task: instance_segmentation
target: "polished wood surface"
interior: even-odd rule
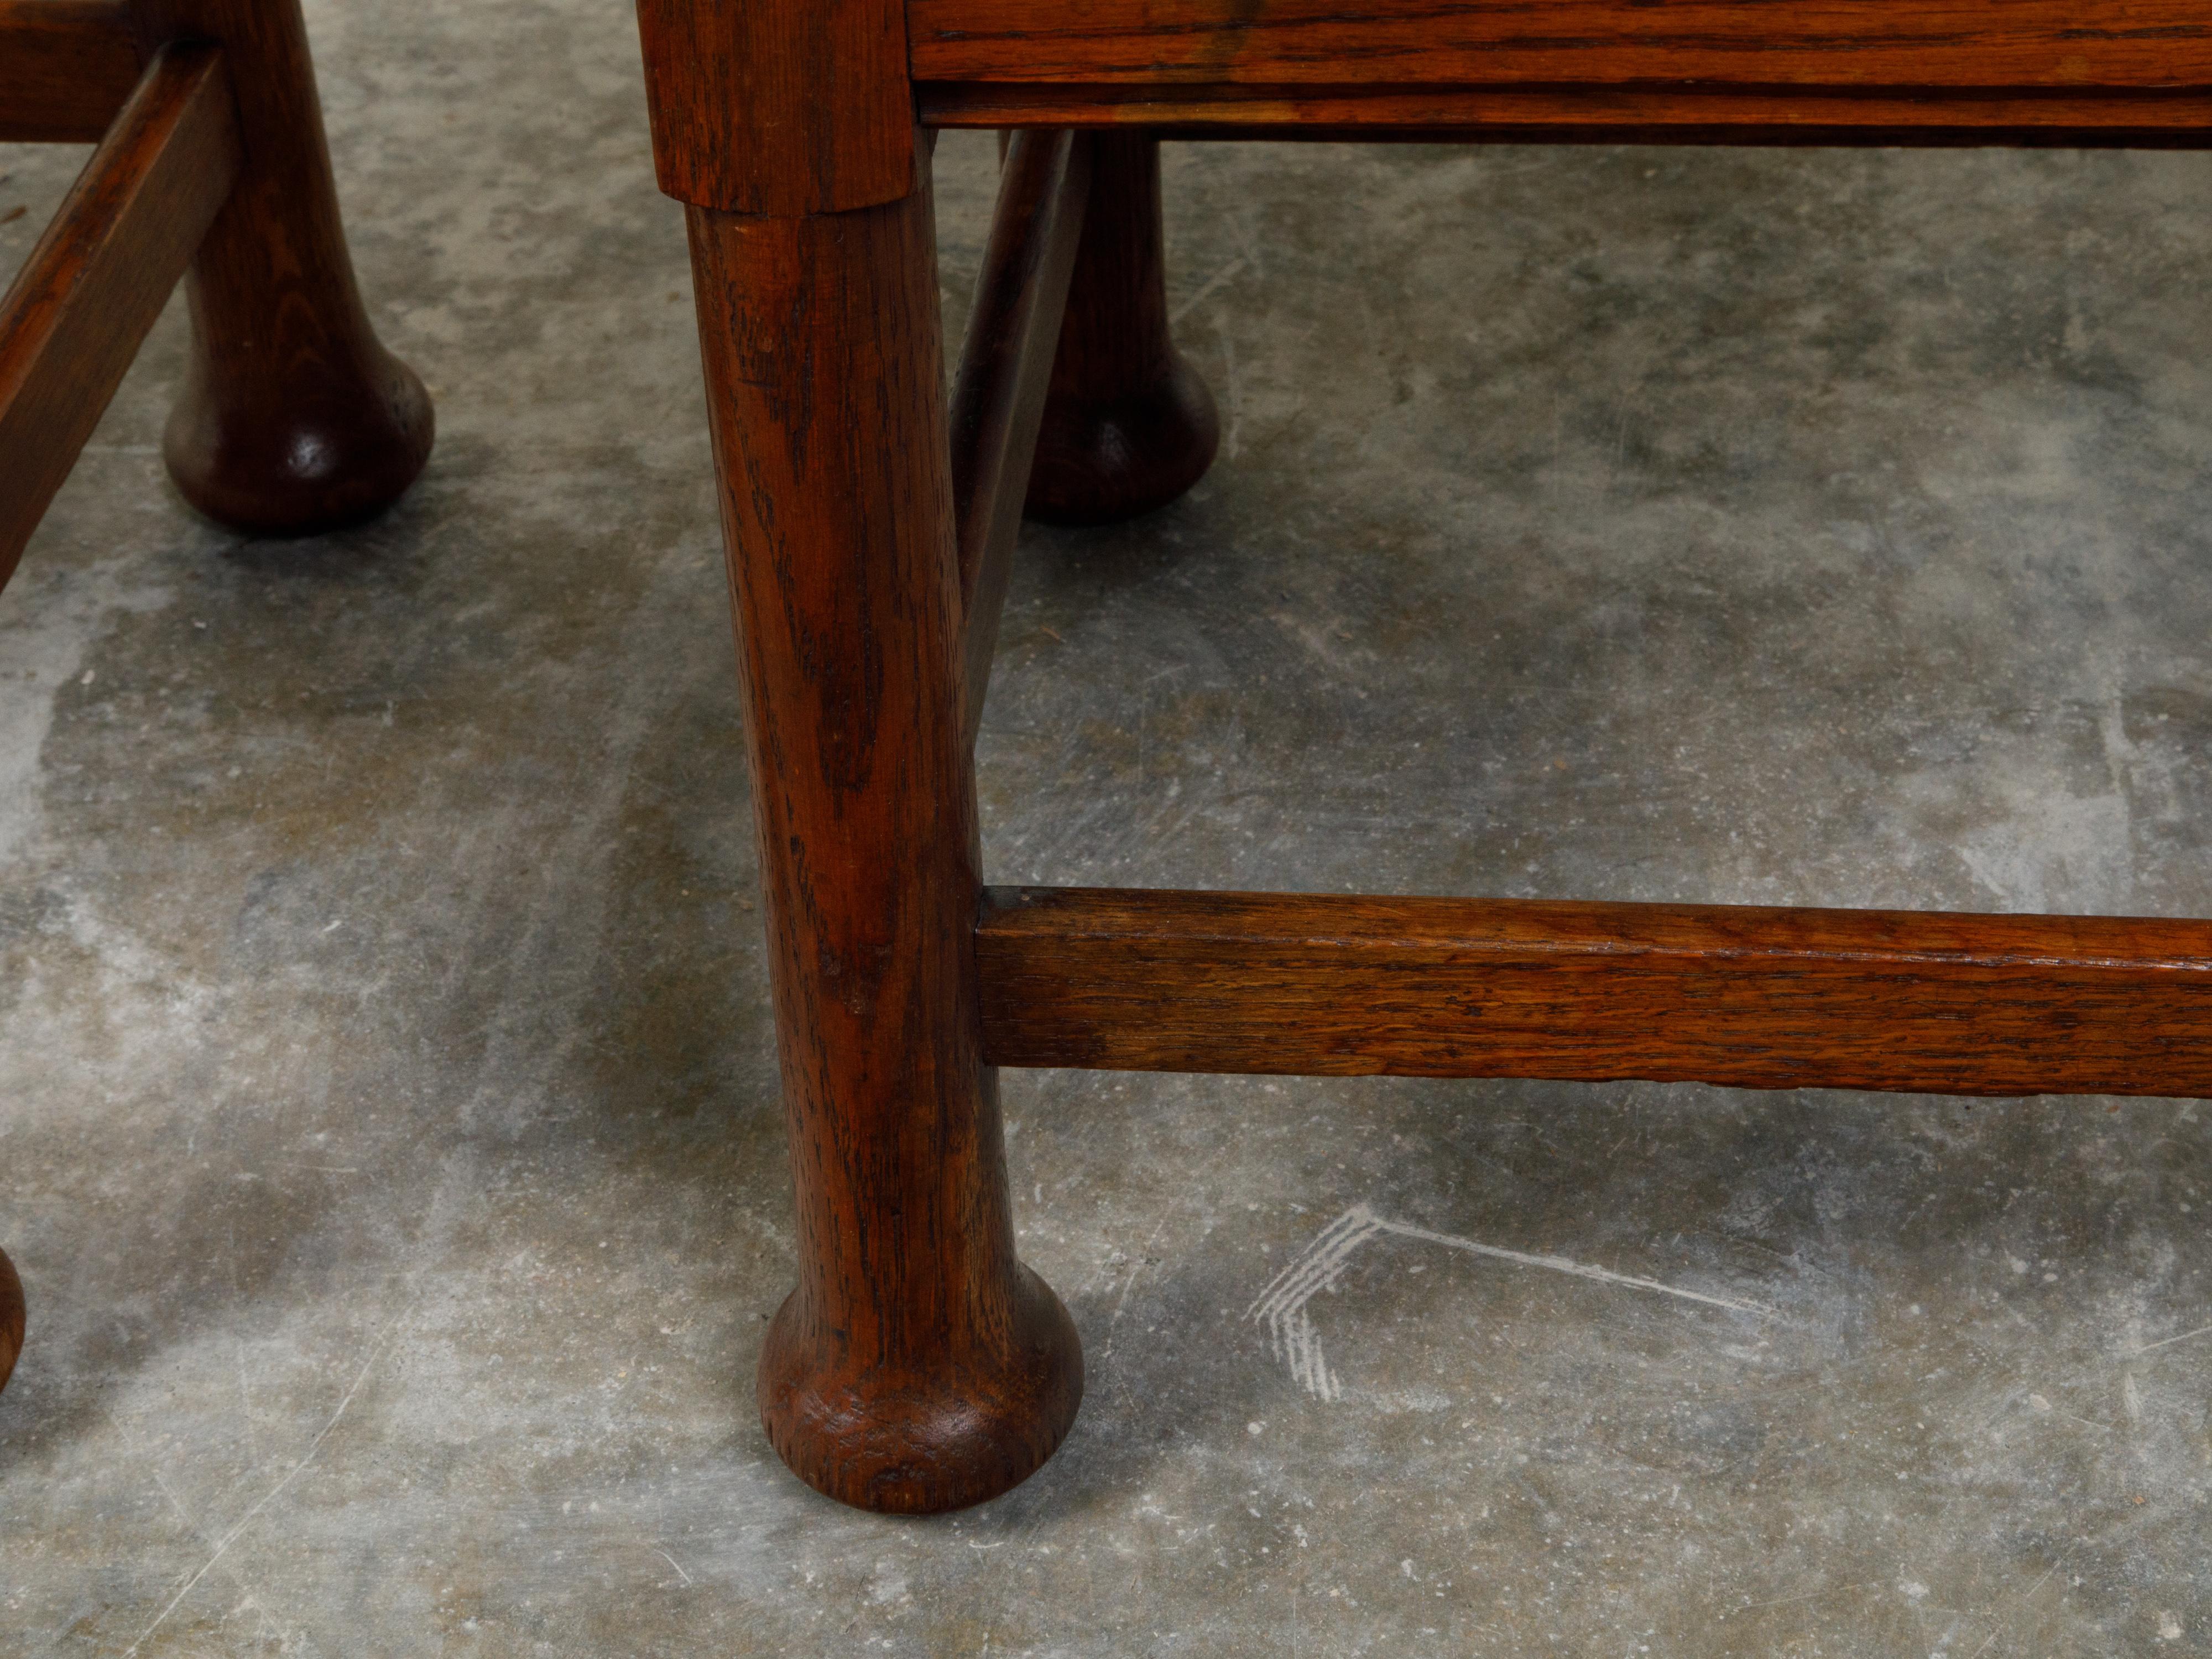
[[[22,1286],[15,1270],[4,1252],[0,1252],[0,1389],[5,1387],[22,1349],[26,1333],[26,1306]]]
[[[208,47],[172,47],[157,57],[0,303],[0,585],[11,574],[27,543],[232,188],[240,164],[232,98],[221,52]]]
[[[958,544],[963,640],[963,730],[970,743],[981,716],[1024,505],[1081,233],[1091,174],[1091,146],[1060,131],[1015,134],[1003,161],[1001,186],[954,383],[950,411],[951,465]]]
[[[204,239],[187,284],[195,337],[185,383],[167,429],[164,453],[185,498],[210,517],[254,534],[303,535],[334,527],[378,512],[402,494],[424,465],[434,438],[431,404],[418,378],[383,348],[368,321],[345,243],[299,0],[136,0],[137,26],[149,40],[205,37],[222,42],[235,93],[245,161],[236,186]]]
[[[1079,525],[1113,522],[1155,509],[1182,495],[1204,475],[1218,449],[1218,419],[1210,391],[1172,341],[1166,301],[1158,144],[1149,133],[1086,134],[1082,142],[1091,149],[1089,202],[1026,495],[1028,515],[1048,522]]]
[[[992,889],[976,931],[986,1058],[1000,1065],[1223,1073],[1689,1080],[1761,1088],[1839,1087],[1975,1094],[2212,1094],[2212,922],[1897,912],[1095,890]]]
[[[789,215],[848,210],[898,199],[908,193],[915,167],[914,118],[907,72],[904,9],[898,0],[637,0],[659,180],[663,191],[685,204],[726,211]]]
[[[799,1474],[843,1502],[897,1511],[947,1508],[1001,1492],[1050,1455],[1079,1402],[1081,1354],[1060,1304],[1014,1257],[993,1066],[1678,1080],[1980,1092],[2212,1093],[2212,923],[1524,902],[980,888],[971,752],[1014,544],[1013,503],[1043,519],[1097,523],[1171,501],[1205,471],[1218,439],[1212,402],[1170,337],[1157,140],[1164,134],[1631,142],[2203,144],[2212,140],[2212,21],[2191,1],[1561,0],[1396,0],[1352,12],[1328,0],[915,0],[640,1],[661,182],[689,215],[735,607],[795,1185],[800,1283],[768,1334],[759,1394],[771,1441]],[[1013,139],[947,428],[925,160],[906,123],[929,124],[1035,129]]]
[[[1326,140],[1396,138],[1455,143],[1719,144],[1952,147],[2002,145],[2186,149],[2212,146],[2212,94],[2203,92],[1917,90],[1856,91],[1663,86],[1406,87],[1395,85],[1104,84],[992,82],[927,83],[915,88],[920,118],[941,128],[1143,128],[1165,137]]]
[[[1833,88],[2203,88],[2212,85],[2212,19],[2197,0],[1388,0],[1353,9],[1332,0],[909,0],[910,64],[915,81],[1126,83],[1561,85],[1686,83]]]
[[[139,81],[143,63],[127,6],[119,0],[0,0],[0,142],[94,143],[102,137]]]
[[[1071,1424],[1082,1391],[1079,1342],[1059,1300],[1015,1255],[994,1073],[981,1062],[971,925],[981,889],[972,757],[961,719],[961,598],[942,381],[933,222],[926,174],[902,201],[846,214],[772,218],[690,210],[695,282],[738,644],[797,1209],[799,1283],[769,1329],[758,1376],[761,1413],[776,1450],[801,1478],[842,1501],[893,1512],[952,1509],[1006,1491],[1048,1458]]]

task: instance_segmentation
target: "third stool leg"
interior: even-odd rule
[[[689,210],[699,318],[738,640],[798,1222],[799,1285],[765,1334],[758,1397],[771,1442],[796,1474],[833,1498],[869,1509],[914,1512],[957,1508],[1002,1492],[1042,1465],[1067,1431],[1082,1393],[1080,1343],[1058,1298],[1016,1258],[994,1070],[982,1063],[973,935],[981,865],[972,756],[961,714],[960,599],[939,328],[934,232],[925,163],[914,195],[884,205],[796,218]]]
[[[1211,393],[1170,337],[1164,276],[1158,143],[1142,135],[1100,134],[1085,138],[1095,148],[1089,204],[1025,505],[1028,516],[1054,523],[1109,523],[1158,507],[1186,492],[1208,469],[1218,445],[1218,422]]]

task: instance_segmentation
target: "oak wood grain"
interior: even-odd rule
[[[3,1251],[0,1253],[0,1389],[4,1389],[22,1349],[26,1334],[26,1305],[22,1285],[13,1265]]]
[[[1355,7],[1331,0],[909,0],[910,63],[916,81],[1127,83],[1572,85],[1700,82],[1764,86],[2202,88],[2212,85],[2212,21],[2198,0],[1390,0]]]
[[[1017,134],[1007,149],[993,222],[955,379],[950,409],[951,465],[957,530],[963,638],[963,729],[970,744],[981,717],[1018,535],[1083,223],[1091,173],[1091,147],[1061,131]]]
[[[1994,91],[1978,89],[1841,92],[1818,88],[1606,86],[1468,88],[1384,84],[1219,85],[983,82],[918,84],[915,90],[919,118],[937,127],[1144,127],[1164,137],[1352,139],[1400,137],[1457,143],[1505,143],[1921,146],[1995,145],[2199,149],[2212,144],[2212,95],[2202,91]]]
[[[222,54],[210,47],[168,47],[157,56],[0,303],[0,585],[12,573],[33,529],[96,425],[138,349],[224,203],[239,171],[240,154]]]
[[[212,518],[251,533],[291,536],[325,531],[376,513],[400,495],[423,468],[434,440],[434,414],[421,380],[380,343],[363,307],[343,232],[300,0],[134,0],[134,17],[146,42],[198,39],[222,43],[234,87],[243,159],[236,186],[205,236],[186,284],[194,334],[185,382],[165,432],[165,459],[186,500]]]
[[[904,9],[900,0],[637,0],[658,178],[662,191],[681,202],[724,211],[790,215],[848,210],[897,199],[909,191],[915,173],[913,107],[907,67]]]
[[[1083,1383],[1079,1342],[1057,1297],[1016,1259],[994,1075],[979,1056],[972,932],[980,860],[972,756],[961,717],[961,599],[943,392],[933,221],[926,171],[902,201],[843,214],[775,218],[691,209],[688,217],[740,664],[798,1223],[799,1284],[769,1328],[758,1395],[770,1441],[800,1478],[843,1502],[894,1512],[952,1509],[1006,1491],[1048,1458],[1073,1421]]]
[[[2212,1094],[2212,921],[1448,899],[1090,890],[991,889],[976,931],[985,1057],[994,1065],[1314,1075],[1521,1076],[1553,1079],[1692,1080],[1760,1088],[1838,1087],[1974,1094]]]
[[[143,61],[128,9],[120,0],[0,0],[0,142],[95,143],[102,137],[139,81]]]

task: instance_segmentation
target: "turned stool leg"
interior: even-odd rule
[[[1164,288],[1158,143],[1142,135],[1096,134],[1089,204],[1025,504],[1028,516],[1054,523],[1096,524],[1128,518],[1165,504],[1188,490],[1207,471],[1218,447],[1218,422],[1211,393],[1170,339]]]
[[[187,283],[194,337],[187,381],[167,428],[165,453],[173,477],[187,501],[210,517],[247,532],[289,535],[318,532],[370,514],[395,499],[421,471],[431,447],[434,417],[422,383],[376,340],[360,298],[344,241],[299,0],[136,0],[133,9],[149,43],[183,36],[218,40],[226,52],[239,111],[244,161],[239,184],[207,235]]]
[[[959,591],[940,356],[933,222],[925,161],[915,193],[888,204],[799,217],[688,210],[700,323],[740,656],[797,1211],[799,1283],[769,1328],[759,1377],[759,1404],[772,1443],[796,1474],[834,1498],[878,1510],[916,1512],[952,1509],[1006,1491],[1045,1462],[1073,1422],[1083,1386],[1079,1341],[1054,1292],[1016,1260],[994,1071],[981,1063],[973,929],[979,898],[979,846],[972,761],[961,722]]]
[[[26,1329],[26,1308],[22,1287],[15,1269],[4,1252],[0,1252],[0,1389],[5,1387],[21,1350]]]

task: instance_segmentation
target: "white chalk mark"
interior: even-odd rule
[[[1752,1304],[1688,1290],[1557,1256],[1528,1254],[1379,1218],[1362,1203],[1349,1209],[1326,1227],[1272,1279],[1247,1311],[1247,1318],[1267,1323],[1273,1353],[1288,1366],[1294,1382],[1314,1397],[1326,1401],[1341,1398],[1341,1381],[1328,1366],[1307,1308],[1313,1297],[1334,1287],[1359,1246],[1377,1236],[1393,1235],[1522,1266],[1543,1268],[1601,1283],[1643,1290],[1755,1317],[1773,1318],[1773,1310]]]
[[[2179,1335],[2125,1351],[2123,1357],[2132,1358],[2160,1349],[2212,1334],[2212,1326],[2207,1326]]]
[[[655,1553],[660,1554],[678,1574],[684,1586],[690,1587],[694,1582],[691,1577],[674,1558],[665,1550],[656,1547]]]
[[[2143,1421],[2144,1411],[2141,1389],[2136,1377],[2132,1372],[2124,1375],[2122,1392],[2124,1404],[2127,1415],[2131,1422],[2140,1425]]]
[[[1382,1223],[1384,1231],[1472,1253],[1533,1267],[1543,1267],[1599,1282],[1644,1290],[1759,1317],[1773,1317],[1771,1310],[1754,1304],[1676,1287],[1653,1279],[1624,1274],[1560,1257],[1526,1254],[1401,1224]]]
[[[225,1534],[208,1559],[185,1583],[155,1620],[125,1652],[125,1659],[132,1659],[257,1516],[309,1466],[358,1393],[386,1346],[385,1333],[380,1331],[360,1370],[327,1422],[292,1469],[258,1502]]]
[[[1170,327],[1179,325],[1189,313],[1243,268],[1247,263],[1246,257],[1240,255],[1232,258],[1210,278],[1200,289],[1171,313],[1169,320]]]

